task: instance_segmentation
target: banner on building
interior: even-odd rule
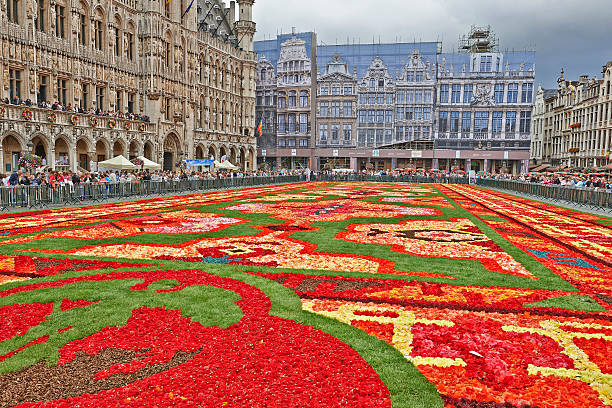
[[[214,160],[211,160],[201,159],[199,160],[186,160],[186,163],[188,168],[194,166],[199,166],[214,167]]]

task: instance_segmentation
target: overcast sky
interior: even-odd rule
[[[256,40],[272,38],[278,33],[289,33],[294,26],[297,31],[316,31],[319,41],[327,44],[346,43],[348,37],[350,41],[371,43],[374,36],[375,41],[387,42],[420,40],[425,41],[442,40],[444,53],[456,51],[459,36],[468,32],[471,25],[490,25],[497,34],[502,49],[533,49],[537,50],[536,83],[548,88],[555,87],[560,69],[565,68],[565,78],[576,79],[582,74],[601,76],[601,67],[608,61],[612,61],[612,0],[512,0],[503,2],[494,0],[303,0],[256,0],[254,7],[254,19],[257,24]]]

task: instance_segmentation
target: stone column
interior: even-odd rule
[[[320,158],[316,156],[314,156],[310,158],[310,169],[312,170],[317,169],[319,168]]]
[[[71,172],[76,172],[77,168],[77,157],[76,144],[72,143],[68,146],[69,154],[69,168]]]
[[[489,171],[489,167],[490,163],[489,164],[489,159],[484,159],[483,168],[484,171],[487,172]]]
[[[395,170],[393,169],[397,168],[397,158],[391,158],[391,170]]]
[[[439,159],[437,158],[433,158],[432,161],[432,168],[435,169],[439,169]]]
[[[4,157],[4,153],[2,144],[0,142],[0,173],[4,173],[5,172]]]
[[[91,172],[95,169],[92,168],[92,162],[97,162],[96,151],[89,151],[91,152],[87,152],[88,158],[88,164],[87,162],[88,169],[86,169],[90,172]]]
[[[50,169],[55,170],[55,145],[53,141],[52,147],[50,147],[48,156],[47,161],[47,165],[48,165]]]
[[[356,157],[351,157],[350,160],[350,166],[353,171],[358,171],[358,158]]]
[[[465,171],[468,172],[471,170],[471,159],[465,159],[465,165],[464,163],[465,169]]]

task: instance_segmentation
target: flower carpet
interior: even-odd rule
[[[0,407],[126,407],[397,407],[496,408],[612,407],[612,226],[609,218],[573,211],[473,186],[394,183],[335,183],[314,182],[250,188],[58,210],[48,210],[0,216],[0,350]]]

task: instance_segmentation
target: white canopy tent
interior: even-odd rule
[[[162,168],[161,164],[159,164],[148,159],[143,156],[138,156],[137,159],[141,161],[144,164],[141,166],[136,166],[143,169],[147,169],[158,170]]]
[[[215,167],[216,169],[233,170],[238,170],[238,167],[234,165],[230,162],[228,161],[224,161],[220,163],[216,161],[215,162]]]
[[[139,167],[130,162],[128,159],[121,155],[112,158],[98,163],[98,169],[105,168],[113,169],[128,170],[135,170],[139,168]]]

